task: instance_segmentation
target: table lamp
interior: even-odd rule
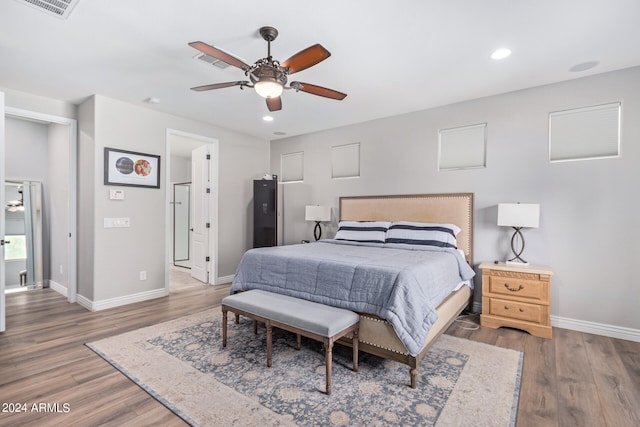
[[[321,237],[321,227],[320,222],[325,222],[331,220],[331,208],[327,206],[307,205],[305,209],[305,221],[315,221],[316,224],[314,228],[314,237],[317,242]]]
[[[510,226],[515,230],[511,240],[511,248],[514,255],[512,259],[506,261],[507,264],[513,264],[523,266],[529,265],[529,262],[525,261],[521,256],[524,250],[525,244],[523,235],[521,231],[522,228],[538,228],[539,224],[539,204],[503,203],[498,205],[497,226]],[[520,245],[516,245],[517,241],[520,241]]]

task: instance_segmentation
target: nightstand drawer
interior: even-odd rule
[[[502,277],[491,275],[490,280],[489,292],[493,294],[502,294],[511,297],[528,298],[534,300],[544,302],[548,302],[548,298],[547,287],[542,284],[539,280],[533,280],[509,277]]]
[[[544,324],[545,317],[547,311],[544,306],[513,301],[491,298],[490,301],[489,314],[492,315],[531,322],[540,324]]]

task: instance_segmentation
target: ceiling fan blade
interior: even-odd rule
[[[238,86],[238,85],[242,87],[251,83],[247,81],[235,81],[233,82],[229,82],[213,84],[206,85],[194,87],[191,88],[191,90],[198,91],[204,91],[224,88],[234,86]]]
[[[338,91],[315,85],[301,82],[291,82],[290,86],[297,91],[301,91],[316,95],[333,99],[340,100],[344,99],[348,95]]]
[[[297,53],[282,63],[282,67],[289,68],[288,74],[292,74],[303,70],[315,65],[329,57],[332,54],[319,44],[315,44]]]
[[[282,109],[282,104],[281,97],[277,97],[275,98],[266,98],[267,108],[268,106],[269,111],[278,111]]]
[[[251,67],[239,59],[215,47],[200,41],[196,41],[194,42],[190,42],[189,45],[203,53],[213,57],[230,65],[241,69],[245,71]]]

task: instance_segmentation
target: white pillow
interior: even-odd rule
[[[340,221],[338,230],[335,237],[336,240],[342,240],[362,242],[385,243],[385,239],[386,233],[391,223],[383,221]]]
[[[457,248],[456,236],[462,230],[454,224],[436,224],[430,223],[408,222],[404,221],[402,222],[392,222],[386,234],[385,243],[396,243],[416,245],[422,245],[453,248]]]

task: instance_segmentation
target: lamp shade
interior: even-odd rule
[[[324,221],[331,221],[331,207],[327,206],[307,205],[305,209],[305,220],[310,221],[315,221],[319,222]]]
[[[254,84],[254,88],[257,93],[261,96],[265,98],[277,98],[282,94],[283,90],[283,86],[279,82],[269,79],[264,79],[259,81]]]
[[[529,228],[539,228],[539,204],[502,203],[498,205],[498,211],[497,226],[505,226]]]

